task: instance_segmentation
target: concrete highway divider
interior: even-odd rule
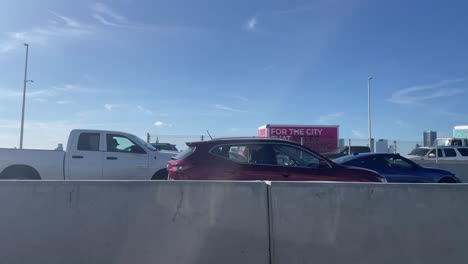
[[[468,214],[466,208],[468,201],[468,184],[386,184],[283,182],[266,183],[262,182],[118,181],[0,181],[0,198],[2,202],[0,218],[0,263],[14,264],[35,263],[59,264],[146,263],[196,264],[243,263],[267,264],[328,263],[332,264],[345,263],[373,264],[416,263],[432,264],[447,263],[466,263],[468,259]]]
[[[291,183],[272,183],[270,189],[270,211],[272,263],[286,263],[290,264],[303,263],[350,263],[371,264],[420,263],[429,264],[452,263],[466,263],[468,259],[468,213],[466,209],[468,202],[468,184],[357,184],[301,183],[293,182]]]
[[[0,263],[11,264],[41,263],[54,264],[79,264],[130,263],[140,264],[151,263],[198,263],[202,264],[237,263],[269,263],[268,216],[267,185],[262,182],[181,182],[165,181],[157,182],[67,181],[1,181],[0,186],[0,199],[2,203],[0,217]]]

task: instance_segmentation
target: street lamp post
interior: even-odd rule
[[[371,130],[371,118],[370,95],[370,82],[373,78],[374,77],[369,77],[368,80],[368,137],[369,135],[368,142],[369,148],[370,148],[373,153],[372,139]]]
[[[26,47],[26,57],[25,66],[24,79],[23,94],[22,113],[21,123],[20,140],[20,144],[19,148],[22,149],[23,149],[23,142],[24,124],[25,107],[26,93],[26,86],[28,81],[33,82],[32,80],[28,80],[27,78],[27,74],[28,58],[29,44],[25,43],[24,42],[24,46]]]

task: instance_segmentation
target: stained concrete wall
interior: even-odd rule
[[[201,263],[205,264],[216,263],[351,263],[370,264],[419,263],[468,263],[468,214],[465,208],[468,203],[468,184],[378,184],[273,182],[270,186],[262,182],[190,182],[168,181],[161,182],[65,181],[1,181],[0,186],[0,263],[16,264],[31,263],[85,263],[89,264],[116,263]]]
[[[148,263],[198,263],[203,264],[216,263],[269,263],[267,185],[261,182],[228,183],[216,182],[78,182],[71,181],[61,182],[36,181],[29,182],[1,181],[0,186],[0,263],[16,264],[35,263],[60,264],[83,263],[91,264]]]
[[[302,183],[272,183],[270,190],[272,254],[272,263],[278,264],[311,263],[352,263],[369,264],[420,263],[429,264],[452,263],[468,263],[468,220],[468,213],[466,209],[468,202],[468,185],[436,184],[352,184]]]

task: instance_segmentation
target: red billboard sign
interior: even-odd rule
[[[268,125],[258,128],[258,137],[269,137],[287,139],[305,146],[317,152],[321,153],[334,151],[338,145],[338,126],[303,126],[281,125]]]

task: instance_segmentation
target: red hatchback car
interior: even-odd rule
[[[374,171],[352,167],[348,167],[336,164],[324,157],[300,145],[286,140],[266,138],[229,138],[225,139],[217,139],[206,141],[187,143],[188,148],[169,161],[167,167],[169,180],[222,180],[245,181],[259,180],[276,181],[334,181],[357,182],[386,182],[385,178]]]

